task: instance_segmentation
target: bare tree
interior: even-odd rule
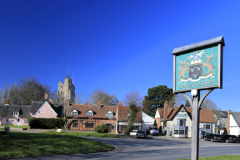
[[[136,90],[132,90],[127,94],[126,94],[123,100],[123,104],[127,106],[130,106],[128,105],[133,104],[137,106],[142,106],[143,98],[143,96],[139,93],[140,92]]]
[[[4,92],[4,99],[8,99],[8,84],[6,82]]]
[[[102,89],[95,89],[93,93],[91,94],[90,95],[89,101],[87,103],[93,104],[97,104],[97,101],[100,100],[102,101],[100,102],[104,105],[117,105],[118,101],[117,97],[113,94],[114,95],[111,95],[107,93]]]
[[[82,103],[82,93],[77,93],[75,97],[75,103],[80,104]]]
[[[2,88],[0,88],[0,104],[3,104],[4,102],[4,96]]]
[[[8,95],[9,103],[12,104],[13,102],[13,98],[14,94],[13,96],[14,92],[13,87],[11,83],[8,91]]]
[[[187,99],[185,98],[186,97],[181,94],[177,94],[176,96],[175,94],[175,107],[177,107],[183,104],[185,104],[185,103]]]

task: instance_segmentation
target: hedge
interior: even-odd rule
[[[102,133],[107,133],[108,131],[108,126],[104,125],[99,125],[94,128],[95,132]]]
[[[29,118],[28,120],[28,124],[32,130],[32,128],[46,129],[50,129],[61,128],[63,127],[65,122],[64,118]]]

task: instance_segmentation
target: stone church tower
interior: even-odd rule
[[[75,86],[76,85],[72,84],[72,80],[68,74],[66,78],[65,79],[64,83],[62,83],[61,79],[60,82],[58,84],[58,90],[57,97],[58,101],[65,101],[69,99],[70,99],[70,103],[73,103],[74,105],[75,101]]]

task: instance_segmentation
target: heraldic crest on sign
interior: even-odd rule
[[[199,51],[195,52],[186,58],[184,62],[180,60],[181,67],[179,67],[180,72],[179,73],[179,83],[184,82],[188,82],[188,81],[193,82],[200,81],[198,80],[209,78],[209,77],[214,78],[215,73],[214,72],[214,67],[216,67],[211,64],[211,60],[214,56],[214,52],[210,55],[205,55],[205,51],[203,50],[201,51]],[[207,66],[207,70],[205,69]]]

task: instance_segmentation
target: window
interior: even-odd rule
[[[174,134],[178,134],[178,130],[174,130]]]
[[[77,121],[73,121],[73,127],[78,127],[78,122]]]
[[[19,112],[13,112],[13,115],[19,115]]]
[[[14,120],[10,120],[11,123],[14,123]]]
[[[180,135],[184,135],[184,130],[180,130],[179,133]]]
[[[37,112],[40,114],[40,111]]]
[[[119,131],[121,131],[121,126],[119,126]]]
[[[94,128],[94,123],[85,123],[85,127],[88,128]]]
[[[112,118],[113,117],[113,113],[110,111],[109,110],[106,114],[106,115],[108,118]]]
[[[86,114],[86,116],[91,117],[93,116],[93,111],[89,110]]]
[[[78,115],[78,111],[77,110],[73,110],[71,113],[72,116],[77,116]]]
[[[28,120],[24,120],[24,123],[28,123]]]
[[[186,119],[178,119],[178,126],[185,126]]]
[[[211,129],[211,128],[210,124],[205,124],[204,127],[206,129]]]
[[[64,93],[65,92],[61,91],[61,95],[64,95]]]
[[[116,129],[116,125],[112,125],[112,130],[115,130]]]

